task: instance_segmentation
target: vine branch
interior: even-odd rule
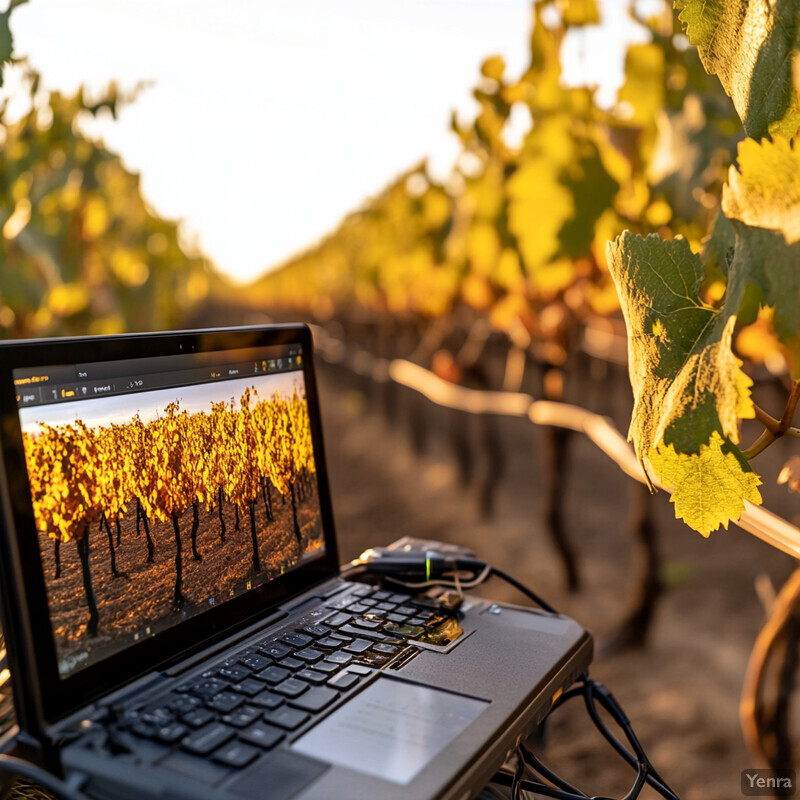
[[[785,435],[800,438],[800,429],[791,425],[800,397],[800,379],[793,383],[791,391],[780,421],[775,418],[755,404],[754,405],[756,419],[764,425],[765,429],[754,443],[742,452],[749,459],[753,458],[764,450],[775,441]]]

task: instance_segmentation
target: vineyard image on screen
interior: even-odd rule
[[[21,413],[24,445],[60,674],[68,674],[266,582],[322,552],[324,544],[310,426],[301,372],[290,373],[28,409]]]

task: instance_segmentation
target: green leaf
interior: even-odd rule
[[[728,182],[723,189],[722,207],[735,233],[735,245],[732,269],[747,271],[750,280],[762,293],[762,303],[773,308],[773,322],[776,334],[785,346],[792,378],[800,379],[800,244],[800,152],[781,136],[772,141],[744,141],[739,147],[739,169],[731,167]]]
[[[679,17],[690,42],[697,47],[705,69],[718,76],[725,90],[732,99],[749,137],[762,138],[768,134],[795,135],[800,125],[800,104],[796,77],[800,68],[800,0],[780,0],[768,3],[763,0],[675,0],[674,7],[682,12]]]
[[[675,507],[676,516],[682,519],[691,527],[706,537],[721,525],[727,529],[729,522],[737,520],[745,509],[744,500],[760,505],[761,497],[757,487],[762,483],[743,458],[737,456],[716,430],[711,436],[709,443],[701,446],[698,454],[679,454],[672,445],[658,447],[651,450],[649,459],[653,468],[660,475],[664,485],[674,487],[671,500]]]
[[[12,60],[13,54],[13,39],[9,24],[9,19],[12,11],[17,7],[26,3],[29,0],[11,0],[9,6],[5,12],[0,13],[0,88],[3,84],[3,74],[4,66]]]
[[[702,260],[708,272],[717,271],[723,275],[727,275],[730,264],[733,258],[735,243],[735,231],[729,219],[719,210],[714,220],[710,233],[703,241]]]
[[[738,443],[738,418],[754,416],[748,388],[751,382],[740,368],[741,363],[731,351],[730,342],[745,283],[739,276],[730,274],[723,308],[715,309],[702,302],[699,291],[704,275],[703,264],[684,238],[663,242],[655,234],[643,239],[626,231],[608,248],[609,268],[616,283],[628,330],[629,348],[629,368],[635,403],[629,435],[634,442],[640,461],[663,440],[683,453],[696,453],[715,431]]]
[[[738,157],[739,169],[731,166],[728,182],[723,189],[722,209],[731,222],[735,233],[735,247],[731,270],[746,271],[750,280],[763,291],[765,304],[774,308],[774,325],[779,338],[786,344],[795,339],[800,328],[800,152],[784,139],[777,137],[775,141],[745,141],[740,144]]]

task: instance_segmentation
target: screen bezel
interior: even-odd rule
[[[338,559],[322,437],[319,403],[313,365],[311,332],[306,325],[273,325],[254,328],[234,328],[115,336],[0,342],[0,437],[8,503],[4,526],[9,539],[2,547],[3,580],[9,592],[3,623],[25,635],[18,645],[19,652],[12,654],[12,683],[18,684],[20,675],[30,675],[30,684],[15,687],[16,702],[27,704],[23,718],[43,717],[43,722],[53,722],[146,673],[199,650],[273,612],[279,603],[338,573]],[[212,608],[66,677],[59,676],[56,649],[52,634],[38,535],[35,524],[12,373],[14,369],[63,365],[286,345],[302,345],[304,375],[317,473],[321,517],[325,546],[324,553],[272,580],[225,603]]]

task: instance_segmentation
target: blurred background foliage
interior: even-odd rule
[[[617,314],[617,297],[605,263],[605,243],[624,229],[685,235],[697,250],[717,210],[720,186],[741,133],[734,109],[716,79],[706,75],[696,53],[675,28],[669,3],[655,16],[637,18],[651,41],[628,46],[625,81],[612,108],[598,106],[595,87],[566,87],[561,80],[560,48],[568,32],[600,21],[596,0],[539,0],[534,3],[529,66],[522,75],[508,75],[502,57],[492,55],[483,62],[474,92],[478,110],[473,120],[450,120],[461,151],[449,178],[437,182],[423,161],[345,218],[335,231],[250,286],[235,289],[205,259],[183,246],[175,223],[157,217],[142,198],[137,176],[127,171],[117,156],[81,133],[81,119],[90,114],[115,113],[119,104],[136,101],[112,85],[100,99],[43,92],[36,72],[26,67],[31,110],[19,120],[8,122],[7,104],[0,109],[0,221],[2,225],[0,287],[0,330],[4,336],[98,333],[180,327],[201,305],[219,301],[319,319],[356,313],[426,321],[456,312],[484,318],[518,345],[537,347],[549,363],[565,362],[572,330],[586,317]],[[520,115],[530,119],[529,131],[519,144],[509,144],[509,120]],[[709,297],[722,293],[710,281]]]
[[[426,320],[462,310],[488,319],[492,328],[524,347],[530,345],[549,363],[563,364],[569,356],[571,331],[587,318],[617,314],[618,300],[605,260],[606,243],[623,230],[685,236],[698,251],[718,208],[720,188],[742,132],[735,111],[716,78],[709,77],[675,24],[669,3],[655,16],[636,18],[650,35],[649,43],[629,45],[626,57],[626,79],[612,108],[603,108],[596,102],[596,87],[566,87],[561,79],[560,47],[570,29],[598,23],[600,11],[593,0],[541,0],[533,5],[534,23],[530,40],[530,65],[521,76],[508,75],[503,60],[497,55],[484,60],[474,94],[479,111],[469,123],[453,117],[451,126],[462,148],[449,179],[437,183],[424,162],[415,166],[354,213],[322,241],[262,278],[247,295],[252,303],[269,308],[281,303],[295,312],[323,319],[340,314],[385,315]],[[530,129],[518,146],[508,144],[509,119],[522,113],[530,118]],[[721,294],[721,274],[706,288],[712,301]]]
[[[5,121],[6,107],[0,108],[0,219],[3,228],[0,243],[0,324],[6,336],[39,336],[57,334],[103,334],[176,327],[189,309],[206,298],[221,280],[203,257],[186,255],[179,242],[177,225],[152,213],[141,195],[138,176],[126,170],[119,157],[82,135],[78,125],[83,114],[116,113],[118,104],[129,100],[111,85],[103,97],[89,101],[82,91],[68,98],[55,92],[42,97],[37,73],[28,70],[25,81],[30,93],[32,110],[13,124]]]

